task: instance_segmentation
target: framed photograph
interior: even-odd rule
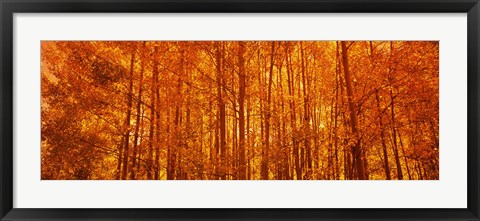
[[[57,1],[1,0],[1,117],[0,220],[135,220],[144,219],[167,220],[332,220],[364,220],[368,219],[403,220],[479,220],[479,107],[479,0],[371,1],[300,1],[280,0],[250,1],[182,0],[178,1],[158,0],[138,2],[129,0]]]

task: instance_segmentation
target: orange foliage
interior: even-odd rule
[[[119,41],[44,41],[41,48],[42,100],[42,160],[41,175],[44,180],[134,179],[217,180],[256,180],[260,179],[291,180],[386,179],[437,180],[439,176],[439,42],[417,41],[365,41],[347,42],[325,41],[174,41],[123,42]]]

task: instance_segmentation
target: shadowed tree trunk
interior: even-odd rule
[[[386,143],[385,140],[385,135],[383,123],[382,124],[383,113],[380,106],[380,99],[378,93],[378,91],[376,91],[375,95],[376,97],[378,113],[379,113],[378,122],[379,127],[380,131],[380,135],[383,153],[384,161],[384,167],[386,178],[387,180],[391,180],[391,176],[390,172],[388,156]]]
[[[150,120],[149,133],[148,150],[147,155],[148,153],[146,168],[147,166],[147,179],[149,180],[153,179],[153,150],[154,142],[156,147],[158,145],[157,144],[154,140],[154,126],[156,121],[155,114],[155,96],[152,96],[155,92],[157,90],[156,79],[155,79],[158,74],[158,67],[157,56],[156,58],[158,47],[156,46],[155,45],[154,50],[153,67],[151,81],[150,80],[151,86],[150,95]]]
[[[124,135],[124,148],[123,163],[121,179],[127,179],[128,160],[129,152],[129,146],[130,130],[130,126],[131,110],[133,101],[133,76],[134,70],[135,52],[135,48],[133,48],[131,53],[130,70],[130,77],[128,93],[127,104],[127,112],[124,125],[126,131]]]
[[[238,151],[239,161],[239,175],[238,179],[242,180],[246,180],[245,155],[245,109],[244,105],[245,101],[246,86],[245,65],[244,55],[245,51],[245,42],[239,42],[239,51],[238,55],[239,65],[239,119],[239,147]]]
[[[273,74],[274,58],[275,42],[271,42],[271,48],[270,63],[268,83],[267,94],[267,104],[265,108],[266,109],[265,114],[265,146],[263,149],[262,155],[261,176],[263,180],[267,180],[268,179],[269,169],[268,167],[269,161],[268,162],[270,147],[270,130],[271,108],[271,95],[273,80]]]
[[[145,61],[145,56],[143,55],[145,46],[145,42],[143,42],[141,58],[140,82],[139,85],[137,101],[136,114],[136,121],[134,136],[133,147],[133,151],[131,163],[130,175],[130,179],[133,180],[135,179],[135,176],[138,171],[136,171],[137,150],[139,134],[139,130],[141,122],[141,106],[142,100],[143,82],[143,78]]]
[[[296,177],[297,180],[302,180],[303,178],[302,169],[300,163],[300,159],[299,152],[298,143],[297,139],[293,133],[295,133],[297,129],[296,126],[296,111],[295,92],[294,94],[295,89],[294,84],[295,86],[294,74],[292,70],[291,55],[291,45],[288,41],[286,44],[286,53],[287,75],[288,93],[291,98],[289,103],[290,111],[290,123],[292,135],[293,155],[294,165]]]
[[[357,179],[362,180],[367,179],[366,174],[364,168],[364,162],[359,135],[357,129],[357,112],[353,95],[353,90],[351,76],[349,69],[348,53],[348,49],[344,40],[341,43],[342,48],[343,68],[345,76],[345,81],[347,90],[349,111],[350,113],[350,122],[354,143],[352,149],[354,159],[356,168]]]

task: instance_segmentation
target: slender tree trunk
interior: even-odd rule
[[[216,162],[217,144],[218,144],[217,139],[217,130],[218,126],[217,122],[212,113],[215,111],[214,106],[213,99],[209,99],[209,110],[208,108],[209,113],[211,113],[209,116],[209,124],[207,125],[214,125],[213,131],[211,130],[210,129],[209,136],[209,161],[213,163]],[[213,86],[211,80],[209,83],[209,92],[210,94],[214,94]],[[215,168],[215,164],[211,165],[211,169],[215,175],[216,173]],[[209,176],[207,179],[216,179],[216,177]]]
[[[245,146],[246,146],[246,163],[247,161],[246,170],[247,171],[246,178],[247,180],[251,180],[251,156],[250,152],[252,148],[251,149],[251,144],[253,143],[250,138],[249,138],[251,134],[250,129],[250,118],[251,108],[250,99],[246,98],[246,110],[247,108],[246,115],[246,129],[247,131],[246,136],[247,136],[246,140],[247,142]]]
[[[115,178],[117,180],[121,179],[122,160],[123,154],[123,144],[124,136],[122,136],[122,140],[118,146],[118,151],[117,172]]]
[[[340,169],[338,151],[338,129],[337,125],[338,121],[338,117],[339,111],[338,112],[339,92],[339,77],[340,73],[339,58],[339,46],[337,41],[336,43],[336,53],[335,64],[336,68],[335,79],[335,100],[334,111],[335,109],[334,125],[333,130],[335,154],[335,160],[336,180],[340,179]]]
[[[121,179],[127,179],[127,176],[129,149],[130,125],[131,111],[133,101],[133,77],[134,69],[135,53],[135,49],[133,49],[132,52],[131,56],[130,69],[130,79],[128,95],[127,102],[127,112],[124,125],[126,131],[124,135],[124,146],[123,165]]]
[[[305,154],[304,155],[304,163],[306,163],[306,166],[310,173],[311,168],[312,168],[310,144],[310,139],[308,136],[310,133],[310,125],[309,127],[310,122],[309,109],[308,87],[306,68],[304,50],[303,42],[300,42],[301,64],[302,83],[303,87],[303,99],[304,103],[303,104],[304,108],[303,125],[304,147]]]
[[[391,110],[391,118],[392,136],[392,140],[393,148],[397,170],[397,177],[399,180],[403,180],[403,175],[398,150],[396,130],[395,115],[395,97],[393,94],[393,86],[394,88],[393,81],[394,77],[390,67],[387,68],[388,79],[390,83],[390,88]],[[389,63],[391,66],[392,62],[393,46],[393,42],[390,42]]]
[[[231,125],[232,129],[230,129],[232,134],[232,140],[231,138],[232,145],[231,152],[229,156],[227,156],[227,162],[229,162],[227,166],[229,177],[226,179],[234,179],[238,180],[239,174],[239,166],[238,141],[239,137],[238,133],[239,127],[238,123],[239,118],[237,108],[237,98],[236,94],[233,94],[231,101],[232,108],[231,109],[231,121],[232,121]],[[233,69],[231,75],[232,77],[231,82],[231,90],[233,93],[236,91],[235,71]],[[227,129],[229,128],[227,123]]]
[[[181,172],[178,163],[178,155],[180,148],[181,142],[181,130],[180,125],[181,119],[180,106],[179,102],[180,98],[181,82],[180,77],[177,78],[177,82],[176,91],[177,99],[175,102],[175,107],[174,128],[174,144],[171,150],[171,165],[172,179],[179,179]]]
[[[244,108],[246,88],[245,63],[244,57],[245,47],[245,42],[239,42],[239,51],[238,55],[239,65],[239,119],[239,147],[238,151],[239,161],[239,175],[238,179],[242,180],[246,180],[245,155],[245,108]]]
[[[286,180],[290,180],[289,173],[289,157],[290,151],[288,143],[287,145],[286,132],[286,125],[285,102],[285,98],[283,90],[283,82],[284,82],[282,70],[283,68],[283,59],[282,59],[279,66],[278,71],[278,80],[277,84],[279,88],[279,92],[277,95],[280,99],[280,104],[281,118],[280,122],[281,126],[279,129],[280,153],[281,155],[281,175],[282,179]]]
[[[390,92],[391,102],[391,111],[392,131],[392,139],[394,154],[396,163],[397,171],[397,177],[399,180],[403,180],[403,174],[398,151],[397,138],[397,134],[395,122],[395,110],[394,112],[395,103],[393,93],[391,88]]]
[[[357,129],[357,116],[355,104],[353,97],[353,91],[352,82],[349,69],[348,54],[346,43],[345,41],[341,41],[342,49],[343,67],[344,72],[348,98],[348,103],[350,114],[350,121],[353,137],[354,135],[354,141],[355,143],[353,147],[353,155],[355,163],[357,175],[357,179],[362,180],[367,179],[366,174],[364,168],[364,162],[359,135]]]
[[[136,122],[134,135],[133,148],[132,160],[131,161],[130,178],[131,180],[135,180],[136,173],[137,173],[136,169],[137,151],[139,132],[141,113],[142,94],[143,86],[143,76],[144,68],[145,60],[144,62],[145,57],[143,55],[145,46],[145,42],[143,42],[141,60],[140,81],[139,85],[137,101],[136,114]]]
[[[138,170],[139,172],[142,164],[142,158],[144,158],[143,154],[142,156],[142,151],[140,151],[138,155],[138,158],[137,163],[135,167],[136,172],[137,170],[137,176],[138,174]],[[146,118],[142,117],[140,123],[142,126],[140,130],[139,140],[142,142],[144,141],[144,133],[145,127],[143,126],[144,124],[145,119]],[[142,115],[143,117],[145,113],[145,109],[142,109]],[[137,178],[138,180],[138,177]]]
[[[175,140],[174,133],[172,136],[171,121],[171,111],[167,109],[167,114],[166,121],[168,122],[166,126],[166,132],[169,136],[169,141],[167,149],[167,179],[170,180],[174,180],[175,178],[175,165],[174,150]],[[175,133],[175,129],[174,127],[174,131]]]
[[[287,42],[286,47],[286,53],[287,75],[288,91],[290,99],[289,103],[290,113],[290,124],[292,136],[293,156],[294,165],[296,177],[297,180],[302,180],[303,178],[302,169],[300,163],[298,144],[298,142],[294,134],[297,130],[296,125],[296,115],[295,92],[294,94],[295,89],[294,84],[295,86],[294,74],[292,69],[290,49],[290,44],[291,43]],[[292,175],[293,178],[293,172]]]
[[[157,146],[157,144],[154,140],[154,126],[156,121],[155,114],[155,96],[153,96],[155,92],[156,88],[156,82],[155,78],[158,73],[158,64],[156,56],[154,56],[153,61],[153,67],[151,80],[150,101],[150,120],[149,135],[147,164],[147,179],[152,181],[153,177],[153,145]],[[155,46],[154,51],[154,55],[156,55],[157,49],[158,51],[157,46]]]
[[[154,121],[156,129],[155,132],[155,142],[156,140],[154,152],[155,156],[154,165],[155,170],[154,171],[154,179],[158,181],[160,174],[160,168],[161,170],[159,157],[160,155],[160,149],[161,139],[160,135],[161,131],[161,116],[160,114],[161,106],[159,80],[160,74],[158,70],[158,63],[153,63],[156,65],[156,69],[154,73],[154,83],[153,85],[155,94],[152,93],[151,96],[155,96],[154,102],[153,105],[156,105],[156,111],[154,111],[155,114]],[[156,48],[154,52],[155,54],[158,52]]]
[[[217,46],[216,49],[217,71],[217,79],[216,77],[217,85],[217,96],[219,115],[218,122],[219,120],[219,146],[220,158],[219,162],[220,172],[220,177],[222,180],[226,179],[225,157],[226,155],[226,113],[225,102],[223,96],[224,87],[225,83],[225,79],[223,76],[223,60],[224,52],[225,48],[222,42],[216,42]]]
[[[270,143],[270,130],[271,108],[271,93],[273,81],[273,74],[274,58],[275,42],[272,42],[271,45],[270,67],[269,70],[269,80],[267,92],[267,104],[265,108],[266,109],[265,114],[265,146],[262,153],[261,175],[263,180],[266,180],[270,178],[268,178],[269,170],[268,166],[269,162],[268,157],[269,159]]]
[[[402,152],[406,167],[409,180],[412,180],[412,178],[409,166],[407,157],[406,156],[403,143],[402,138],[402,137],[399,132],[398,134],[400,145]]]
[[[391,180],[391,176],[390,172],[388,156],[386,143],[385,140],[385,136],[384,127],[382,121],[383,116],[382,113],[380,105],[380,99],[377,91],[375,94],[376,95],[377,107],[378,113],[379,111],[378,123],[380,131],[380,134],[382,147],[384,158],[384,167],[386,178],[387,180]]]

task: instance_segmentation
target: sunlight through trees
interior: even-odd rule
[[[311,180],[439,180],[439,42],[419,41],[66,41],[45,41],[41,43],[42,109],[41,175],[43,180],[135,179],[140,180]]]

